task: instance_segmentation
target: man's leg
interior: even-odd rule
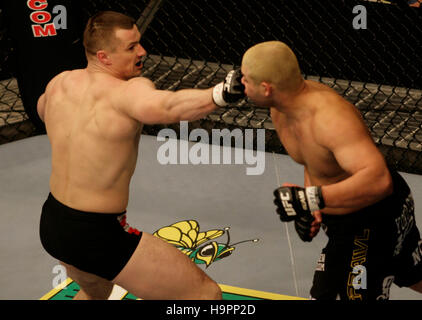
[[[80,286],[80,290],[73,299],[76,300],[106,300],[110,295],[113,288],[113,283],[105,279],[89,273],[80,270],[75,267],[62,262],[59,262],[66,268],[67,274],[74,281]]]
[[[131,258],[123,269],[112,282],[120,286],[141,299],[169,299],[196,300],[203,299],[207,300],[216,299],[221,299],[222,295],[221,290],[217,283],[211,279],[183,253],[173,246],[162,240],[149,234],[144,232],[142,236],[141,240]]]

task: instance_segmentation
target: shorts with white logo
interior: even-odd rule
[[[413,199],[409,187],[401,176],[392,170],[394,193],[378,203],[351,214],[340,216],[323,216],[323,227],[329,239],[325,248],[323,249],[315,271],[311,293],[312,299],[371,300],[384,300],[389,299],[389,292],[392,282],[401,287],[407,287],[417,283],[422,280],[422,242],[415,220]]]

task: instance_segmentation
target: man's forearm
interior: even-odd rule
[[[172,117],[181,120],[192,121],[200,119],[204,117],[208,114],[215,110],[217,107],[214,103],[212,97],[212,88],[207,89],[184,89],[174,92],[168,100],[168,104],[167,108]]]
[[[362,208],[373,204],[381,200],[387,196],[392,192],[392,186],[391,177],[387,169],[385,170],[375,170],[368,168],[357,172],[348,178],[340,182],[329,185],[322,186],[322,193],[326,208]]]

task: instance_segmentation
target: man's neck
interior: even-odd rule
[[[111,68],[100,64],[94,61],[88,61],[88,64],[86,70],[90,73],[97,73],[106,74],[118,79],[125,80],[120,74]]]
[[[301,86],[293,92],[280,92],[275,96],[274,103],[275,101],[274,108],[280,112],[291,118],[299,118],[303,111],[303,107],[298,101],[309,89],[306,81],[303,81]]]

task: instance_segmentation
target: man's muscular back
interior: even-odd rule
[[[139,122],[129,117],[118,109],[117,89],[125,82],[105,74],[89,72],[85,69],[65,72],[59,75],[50,82],[45,93],[44,119],[52,148],[52,174],[50,180],[50,189],[54,196],[63,203],[73,208],[86,211],[110,213],[121,212],[126,209],[128,199],[130,179],[134,171],[137,159],[138,147],[142,126]]]

